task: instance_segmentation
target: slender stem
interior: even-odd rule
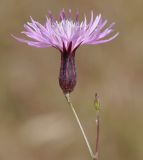
[[[98,152],[99,148],[99,142],[100,128],[100,122],[99,111],[97,111],[96,120],[96,141],[95,154],[96,160],[98,160],[99,154],[99,150]]]
[[[66,99],[73,113],[73,115],[74,115],[77,122],[81,131],[85,141],[88,149],[90,153],[92,159],[95,160],[96,158],[93,152],[89,142],[83,128],[81,123],[76,112],[72,103],[70,99],[70,97],[69,93],[67,94],[65,94]]]
[[[98,160],[99,156],[99,142],[100,128],[100,114],[99,116],[101,105],[100,107],[100,102],[99,102],[97,93],[95,93],[94,108],[95,106],[96,114],[96,139],[95,154],[96,160]]]

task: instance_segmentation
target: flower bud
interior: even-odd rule
[[[76,84],[76,75],[75,60],[75,52],[69,54],[64,52],[65,53],[61,53],[61,64],[59,78],[59,82],[60,86],[64,93],[64,94],[72,92]]]

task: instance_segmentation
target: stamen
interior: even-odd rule
[[[76,10],[76,19],[75,20],[77,24],[79,21],[79,12],[80,11]]]
[[[73,19],[72,18],[72,12],[70,8],[69,10],[69,20]]]
[[[52,23],[54,20],[54,18],[51,11],[48,11],[48,15]]]

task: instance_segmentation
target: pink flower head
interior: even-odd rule
[[[29,40],[21,38],[18,38],[14,36],[13,37],[19,41],[27,44],[34,47],[42,48],[53,47],[58,49],[61,53],[61,66],[59,80],[60,85],[64,93],[68,93],[72,91],[76,83],[76,73],[74,59],[76,49],[81,45],[88,44],[99,44],[108,42],[112,40],[116,37],[117,37],[118,33],[110,35],[113,33],[113,27],[115,23],[110,24],[108,27],[105,27],[106,23],[107,25],[107,20],[102,19],[100,14],[94,18],[93,13],[92,11],[91,13],[91,17],[89,22],[87,22],[86,16],[85,16],[83,21],[79,22],[79,15],[78,10],[76,13],[75,20],[72,20],[72,16],[71,11],[70,9],[67,17],[64,10],[63,9],[60,13],[60,20],[55,20],[50,11],[48,17],[46,17],[46,21],[44,25],[42,25],[38,22],[34,20],[30,16],[31,20],[31,23],[27,21],[27,24],[24,24],[25,31],[21,32],[25,35],[30,38]]]

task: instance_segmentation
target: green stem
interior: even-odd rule
[[[65,95],[66,99],[73,113],[73,115],[74,115],[76,120],[78,124],[82,134],[85,141],[90,154],[92,159],[95,160],[97,159],[93,152],[90,144],[85,133],[81,123],[76,112],[72,103],[70,99],[70,94],[68,93],[66,94]]]

